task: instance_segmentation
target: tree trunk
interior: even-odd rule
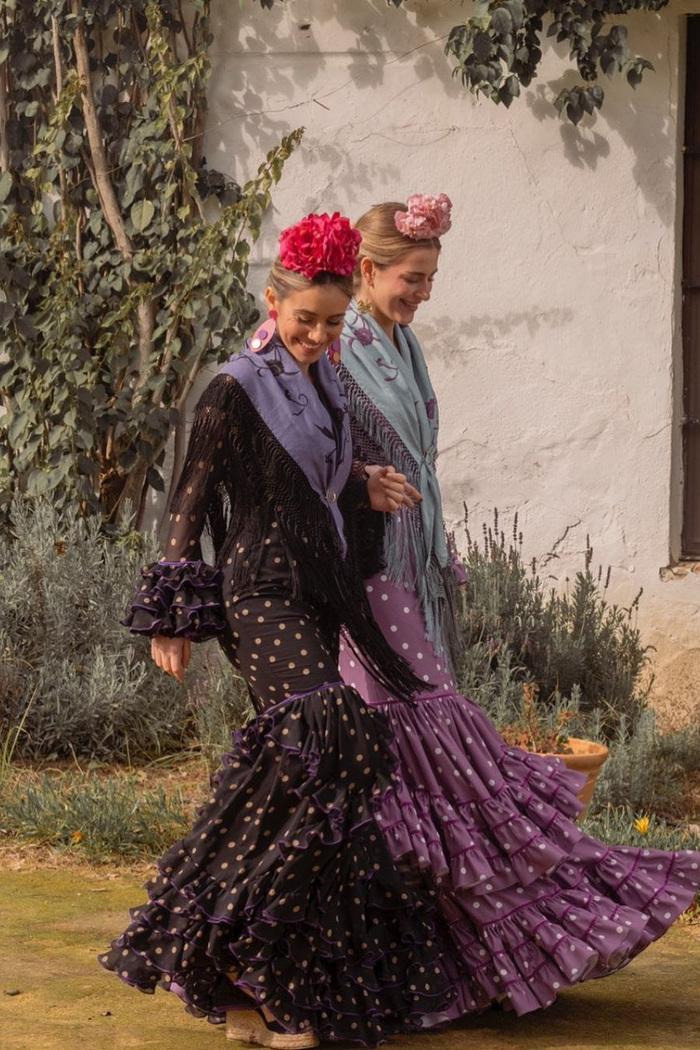
[[[0,174],[9,170],[9,145],[7,137],[8,103],[7,78],[7,61],[0,63]]]
[[[134,250],[126,229],[111,179],[93,92],[89,63],[89,56],[83,23],[79,20],[73,39],[77,70],[81,81],[83,112],[97,191],[105,218],[111,230],[118,248],[126,262],[131,262]],[[138,344],[139,350],[139,378],[136,384],[136,392],[144,385],[148,377],[152,339],[155,325],[155,304],[151,302],[141,302],[137,309]],[[72,13],[80,18],[82,14],[82,0],[72,0]]]
[[[186,419],[184,411],[180,413],[174,432],[173,459],[171,474],[164,507],[160,518],[158,527],[159,535],[163,536],[168,518],[170,504],[177,485],[184,461],[186,448]]]

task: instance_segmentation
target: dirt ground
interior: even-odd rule
[[[121,984],[97,964],[95,957],[127,923],[127,908],[142,902],[146,870],[91,868],[45,855],[37,868],[38,852],[24,851],[0,857],[0,1044],[4,1050],[202,1050],[244,1045],[226,1041],[223,1031],[187,1015],[175,999],[162,992],[148,997]],[[435,1050],[612,1050],[641,1050],[645,1048],[696,1050],[700,1047],[700,926],[679,925],[622,972],[606,980],[589,982],[565,993],[551,1009],[519,1019],[495,1010],[439,1033],[392,1040],[391,1046]]]

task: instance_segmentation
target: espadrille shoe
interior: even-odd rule
[[[245,1042],[275,1050],[302,1050],[319,1047],[319,1040],[313,1032],[292,1034],[286,1032],[274,1021],[267,1022],[258,1009],[228,1010],[226,1022],[226,1033],[227,1039]]]

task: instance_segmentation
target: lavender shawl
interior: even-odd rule
[[[348,479],[351,467],[351,438],[346,396],[335,370],[325,356],[310,368],[310,377],[304,374],[293,356],[277,336],[259,352],[252,351],[249,345],[223,365],[219,372],[233,376],[243,389],[260,417],[275,437],[302,470],[311,486],[328,509],[338,532],[343,555],[347,549],[342,515],[336,501]]]

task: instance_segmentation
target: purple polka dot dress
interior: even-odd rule
[[[551,1004],[559,991],[587,979],[614,973],[661,935],[692,902],[700,886],[700,854],[607,846],[585,834],[575,821],[582,807],[577,796],[586,776],[568,770],[560,760],[509,747],[480,708],[457,691],[444,640],[454,636],[454,600],[458,569],[426,544],[426,520],[433,536],[445,536],[434,464],[437,444],[437,407],[420,346],[409,329],[400,328],[394,347],[370,316],[351,309],[346,317],[339,369],[349,399],[356,470],[368,464],[392,463],[420,490],[434,493],[435,518],[422,518],[422,506],[391,517],[367,557],[365,580],[369,603],[389,645],[408,660],[426,689],[407,702],[379,683],[342,641],[339,664],[342,674],[374,710],[383,712],[391,729],[399,777],[378,804],[378,821],[393,856],[430,873],[450,932],[451,954],[459,973],[458,994],[445,1016],[456,1017],[498,1004],[521,1015]],[[443,644],[437,645],[427,623],[442,608]],[[399,549],[408,550],[405,575],[396,570]],[[368,548],[374,525],[368,518],[365,533]],[[427,566],[422,576],[413,572],[416,565]],[[376,571],[393,560],[394,570]]]

